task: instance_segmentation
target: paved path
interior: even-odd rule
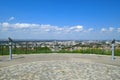
[[[13,60],[11,61],[8,60],[8,56],[0,57],[0,80],[120,80],[120,57],[116,57],[115,61],[111,61],[111,56],[93,55],[83,54],[85,55],[79,54],[33,54],[31,55],[15,55],[13,56]]]

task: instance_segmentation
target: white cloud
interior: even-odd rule
[[[117,31],[120,32],[120,28],[118,28]]]
[[[109,29],[103,28],[102,27],[101,32],[112,32],[116,29],[112,27],[107,28]]]
[[[17,23],[15,24],[11,24],[11,26],[13,26],[15,28],[27,28],[36,27],[40,26],[38,24],[34,24],[22,23]]]
[[[90,32],[94,30],[93,28],[89,28],[88,31]]]
[[[19,23],[11,24],[7,22],[3,22],[2,24],[1,22],[1,26],[4,28],[16,28],[14,29],[21,28],[25,28],[36,27],[41,26],[37,24],[33,24],[23,23]]]
[[[114,31],[114,29],[115,28],[111,27],[109,29],[110,32]]]
[[[69,27],[67,31],[74,31],[78,32],[83,31],[83,26],[77,25],[78,26]]]
[[[41,24],[37,24],[23,23],[16,23],[12,24],[7,22],[3,22],[2,24],[1,22],[2,30],[7,30],[11,29],[15,30],[13,29],[17,30],[15,29],[22,30],[20,29],[24,30],[22,29],[27,30],[36,31],[40,32],[38,31],[47,32],[56,32],[63,33],[66,32],[64,33],[68,32],[66,33],[71,32],[79,32],[83,31],[83,26],[77,25],[78,26],[67,27],[63,27],[48,25],[50,24],[45,25]],[[92,30],[91,28],[90,30]]]
[[[14,26],[12,27],[17,28],[27,28],[31,26],[30,24],[24,23],[17,23],[12,25]]]
[[[47,24],[43,25],[45,24],[38,24],[22,23],[16,23],[2,22],[4,23],[0,23],[0,36],[4,37],[4,35],[8,35],[11,36],[13,32],[14,37],[15,35],[16,37],[18,33],[19,34],[23,36],[25,39],[26,37],[24,35],[28,36],[29,33],[29,36],[32,36],[32,38],[44,38],[48,39],[46,38],[50,39],[52,38],[61,39],[59,38],[64,39],[89,39],[89,38],[93,39],[97,39],[104,38],[102,39],[106,38],[103,36],[107,36],[106,39],[107,39],[112,36],[110,35],[114,33],[115,34],[117,35],[115,35],[117,38],[120,32],[120,28],[115,28],[111,27],[107,28],[101,28],[100,30],[96,30],[93,28],[84,28],[84,26],[77,25],[75,26],[63,26],[65,27],[55,26]],[[5,30],[5,32],[3,31],[1,30]],[[102,33],[105,32],[107,33]],[[37,37],[40,36],[42,37]]]
[[[76,28],[81,29],[83,29],[83,26],[78,26],[80,25],[76,26]]]
[[[7,20],[10,21],[16,19],[13,17],[11,17]]]
[[[0,24],[4,27],[9,27],[10,24],[6,22],[4,22]]]
[[[108,30],[106,28],[102,28],[101,31],[102,32],[106,32]]]
[[[50,25],[42,25],[44,24],[40,25],[39,26],[38,28],[44,31],[48,32],[53,31],[53,32],[59,29],[59,27]]]
[[[58,31],[61,31],[65,29],[62,28],[56,27],[55,29]]]
[[[45,29],[46,32],[49,32],[51,30],[49,29]]]
[[[83,26],[76,26],[76,30],[74,30],[78,32],[83,31]]]
[[[83,31],[84,32],[90,32],[94,30],[93,28],[90,28]]]
[[[20,29],[18,30],[22,29],[26,29],[27,30],[28,29],[32,31],[39,31],[37,32],[41,31],[44,32],[42,31],[49,32],[51,31],[52,32],[61,32],[61,33],[65,32],[69,33],[70,32],[90,32],[94,30],[93,28],[84,29],[84,27],[79,25],[76,26],[66,27],[53,26],[48,24],[46,25],[41,24],[37,24],[23,23],[16,23],[12,24],[7,22],[2,22],[4,23],[0,23],[1,27],[2,25],[2,30],[16,29]],[[108,30],[105,28],[103,28],[99,31],[103,32],[107,32],[108,31],[113,32],[114,30],[113,26],[112,28],[111,26]],[[117,31],[120,32],[120,28],[118,28]]]
[[[11,24],[7,22],[3,22],[2,24],[1,22],[2,30],[16,29],[20,29],[18,30],[23,29],[30,29],[34,31],[34,30],[39,31],[43,31],[47,32],[54,31],[52,32],[58,31],[62,31],[65,29],[57,26],[47,25],[39,24],[35,24],[23,23],[17,23]]]
[[[4,22],[0,24],[2,27],[3,32],[4,31],[8,30],[9,24],[10,23]]]

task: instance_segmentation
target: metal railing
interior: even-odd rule
[[[73,45],[69,46],[67,46],[56,44],[58,45],[54,44],[56,45],[44,44],[42,43],[40,44],[36,42],[17,42],[19,43],[14,42],[12,46],[12,53],[15,54],[30,54],[39,53],[37,54],[44,53],[81,53],[85,54],[83,53],[87,54],[85,53],[92,54],[100,54],[107,55],[111,55],[111,48],[110,44],[109,46],[103,45],[105,46],[100,45],[102,46],[90,45],[80,45],[74,46],[76,45],[72,46]],[[9,53],[9,47],[8,43],[4,43],[6,44],[0,44],[0,55],[8,55]],[[120,46],[119,46],[115,48],[115,55],[120,56]]]

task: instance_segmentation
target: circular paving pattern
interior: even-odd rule
[[[38,62],[34,62],[21,64],[16,65],[2,68],[0,70],[0,80],[120,80],[120,67],[113,66],[109,65],[93,63],[74,62],[70,61],[42,61],[44,62],[40,61],[36,61]]]

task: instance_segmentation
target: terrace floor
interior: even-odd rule
[[[11,60],[9,60],[9,55],[5,56],[0,56],[0,68],[10,66],[17,64],[27,63],[29,62],[44,61],[57,61],[61,60],[68,61],[78,61],[88,63],[98,63],[107,64],[111,65],[118,66],[120,67],[120,58],[119,56],[115,56],[115,60],[113,62],[110,55],[108,56],[109,55],[104,55],[88,54],[76,54],[72,53],[74,54],[70,54],[64,53],[65,54],[59,53],[52,53],[50,54],[27,54],[13,55],[13,59]]]
[[[111,56],[100,55],[90,54],[66,54],[56,53],[53,53],[49,54],[39,54],[17,55],[13,55],[13,58],[10,62],[9,57],[10,56],[0,56],[0,80],[119,80],[120,78],[120,57],[115,57],[115,60],[113,61],[111,60]]]

